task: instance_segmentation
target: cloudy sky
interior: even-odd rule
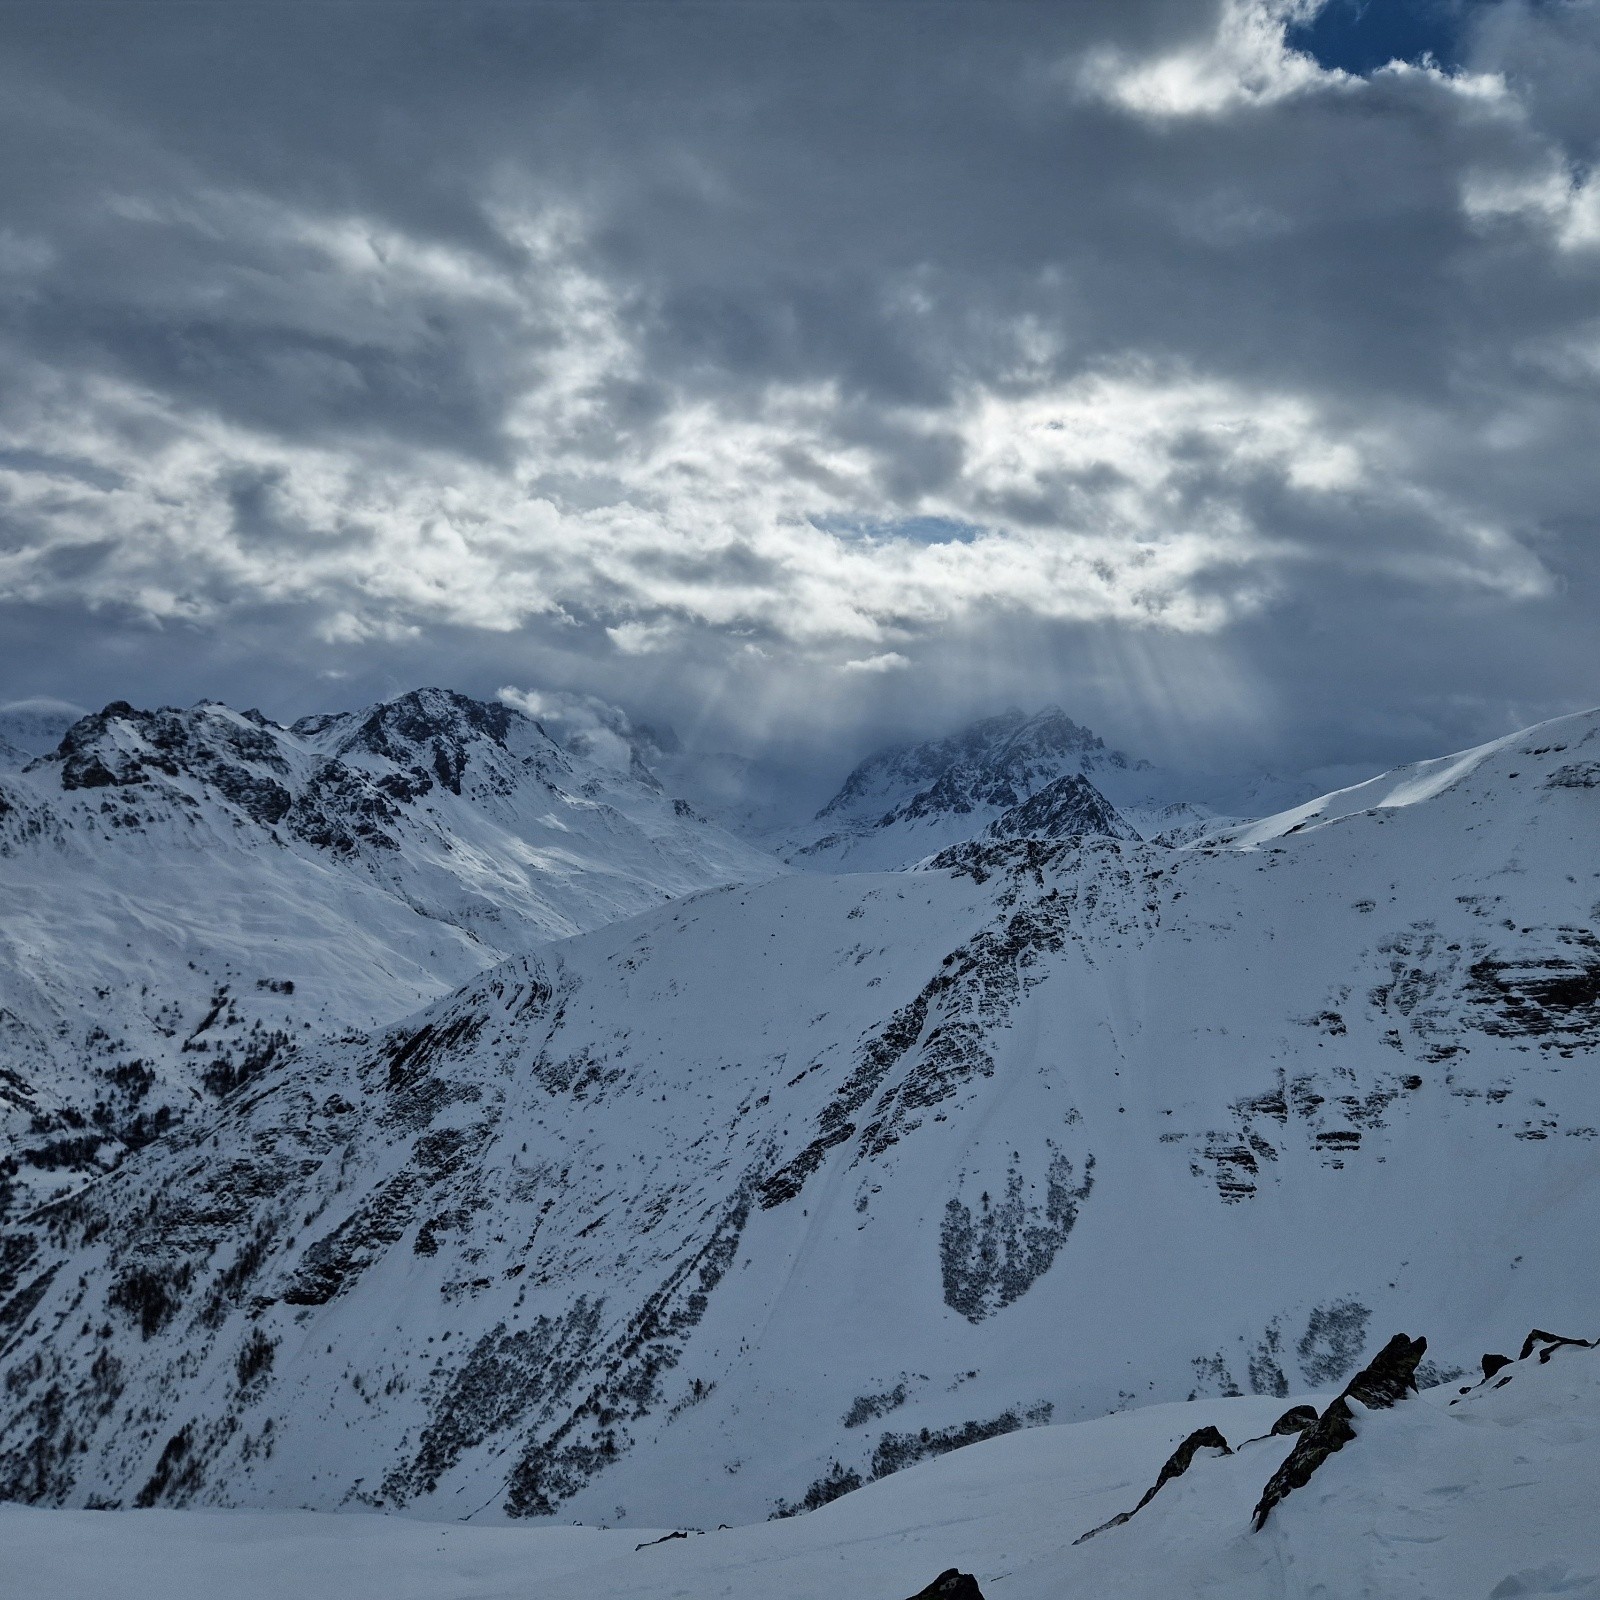
[[[1600,0],[850,0],[186,3],[12,2],[0,9],[0,698],[249,703],[286,718],[423,683],[600,696],[702,743],[825,763],[1006,706],[1057,702],[1118,741],[1155,754],[1306,767],[1433,754],[1600,697]]]

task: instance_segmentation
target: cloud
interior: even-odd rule
[[[843,662],[840,667],[840,672],[853,673],[879,674],[904,670],[911,665],[908,658],[896,652],[890,651],[867,657],[854,659]]]
[[[1141,58],[1110,45],[1093,49],[1077,63],[1073,76],[1080,90],[1129,111],[1158,119],[1213,116],[1251,106],[1266,106],[1310,91],[1348,88],[1352,80],[1344,71],[1322,69],[1310,55],[1287,46],[1285,29],[1311,18],[1320,7],[1319,0],[1222,0],[1209,33],[1187,41],[1169,52]]]
[[[628,707],[707,741],[853,743],[1016,701],[1059,700],[1153,738],[1180,716],[1230,740],[1331,762],[1497,730],[1504,717],[1600,697],[1593,432],[1600,419],[1598,116],[1582,64],[1600,59],[1597,8],[1484,3],[1452,35],[1455,65],[1330,69],[1287,42],[1313,0],[1139,0],[1065,7],[903,6],[402,8],[377,35],[358,8],[234,7],[206,27],[160,0],[82,31],[59,7],[11,6],[0,20],[0,360],[0,681],[9,693],[316,702],[448,675],[485,693],[510,682]]]
[[[496,698],[535,719],[558,741],[604,766],[623,771],[631,769],[636,749],[651,736],[648,730],[635,729],[626,711],[593,695],[545,689],[520,689],[514,686],[502,686]]]

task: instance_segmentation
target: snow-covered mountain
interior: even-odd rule
[[[801,868],[823,871],[890,870],[908,866],[954,844],[980,837],[1064,837],[1077,832],[1190,843],[1240,818],[1252,818],[1313,797],[1318,789],[1302,781],[1259,774],[1242,779],[1164,769],[1106,746],[1101,738],[1054,706],[1031,716],[1016,709],[982,721],[946,738],[882,751],[857,765],[834,796],[806,825],[779,831],[766,841],[780,856]]]
[[[519,710],[425,689],[349,714],[308,718],[287,729],[216,703],[146,713],[119,702],[70,726],[53,752],[0,779],[0,1146],[0,1203],[25,1204],[102,1166],[312,1037],[391,1021],[512,954],[714,884],[760,879],[783,868],[665,794],[647,770],[621,771],[574,756]]]
[[[305,1053],[240,1090],[208,1128],[171,1133],[87,1188],[15,1222],[4,1238],[0,1495],[48,1504],[376,1507],[454,1518],[544,1516],[654,1526],[743,1522],[810,1506],[983,1438],[1188,1396],[1329,1389],[1394,1327],[1427,1330],[1431,1382],[1474,1364],[1512,1322],[1588,1332],[1600,1318],[1589,1248],[1600,1224],[1600,866],[1600,714],[1591,712],[1414,769],[1196,849],[1111,837],[965,842],[917,873],[791,876],[703,894],[511,960],[399,1027]]]
[[[71,726],[85,714],[83,710],[66,702],[45,698],[9,702],[0,707],[0,770],[20,768],[29,761],[54,749]]]
[[[480,1600],[487,1595],[537,1594],[541,1600],[658,1600],[662,1596],[728,1596],[743,1600],[809,1600],[832,1592],[881,1600],[923,1595],[932,1578],[953,1568],[970,1575],[982,1600],[1060,1600],[1064,1595],[1149,1600],[1283,1600],[1288,1597],[1401,1600],[1594,1600],[1600,1589],[1600,1353],[1539,1344],[1467,1395],[1439,1386],[1362,1417],[1358,1437],[1317,1471],[1313,1492],[1291,1496],[1258,1534],[1249,1529],[1253,1502],[1298,1438],[1271,1432],[1287,1403],[1256,1395],[1149,1406],[1086,1422],[1018,1431],[926,1462],[799,1518],[702,1531],[432,1523],[387,1516],[339,1517],[302,1512],[84,1512],[0,1506],[9,1595],[23,1600],[212,1600],[281,1600],[289,1573],[298,1600]],[[1129,1522],[1079,1543],[1078,1534],[1120,1512],[1200,1430],[1213,1428],[1228,1448],[1204,1447]],[[1508,1325],[1497,1342],[1516,1354],[1516,1332]]]

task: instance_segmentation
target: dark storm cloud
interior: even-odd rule
[[[1105,4],[741,3],[84,5],[56,0],[0,13],[0,677],[8,695],[254,700],[284,714],[430,680],[599,694],[703,738],[865,743],[1015,701],[1059,700],[1135,742],[1191,739],[1296,764],[1396,758],[1600,697],[1595,511],[1600,498],[1600,187],[1593,178],[1600,9],[1588,0],[1429,0],[1360,9],[1343,0],[1110,0]],[[1393,49],[1443,65],[1382,67]]]

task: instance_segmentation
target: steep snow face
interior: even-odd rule
[[[1563,1348],[1546,1365],[1531,1357],[1463,1399],[1453,1386],[1435,1388],[1361,1420],[1358,1438],[1318,1472],[1315,1492],[1290,1499],[1259,1534],[1248,1531],[1251,1500],[1294,1442],[1268,1433],[1286,1402],[1253,1396],[1144,1407],[1093,1421],[1027,1430],[951,1453],[796,1519],[659,1539],[645,1530],[445,1524],[307,1513],[87,1512],[0,1506],[9,1593],[19,1600],[212,1600],[281,1600],[287,1572],[301,1600],[469,1600],[534,1591],[544,1600],[657,1600],[664,1595],[807,1600],[828,1592],[900,1600],[952,1565],[977,1577],[986,1600],[1059,1600],[1062,1595],[1120,1596],[1132,1600],[1283,1600],[1284,1595],[1381,1596],[1386,1600],[1503,1600],[1600,1597],[1600,1356]],[[1079,1545],[1074,1534],[1123,1508],[1179,1442],[1202,1427],[1216,1428],[1232,1452],[1206,1450],[1129,1523]]]
[[[1427,1329],[1433,1379],[1474,1361],[1510,1317],[1584,1331],[1600,1312],[1588,1255],[1600,1221],[1600,1081],[1591,1069],[1600,1039],[1600,785],[1576,781],[1600,755],[1600,714],[1551,722],[1498,746],[1430,796],[1241,847],[1178,850],[1110,838],[963,845],[915,874],[789,877],[708,893],[506,963],[399,1029],[310,1053],[239,1092],[208,1129],[173,1135],[2,1236],[11,1289],[1,1304],[0,1495],[54,1504],[375,1505],[449,1517],[538,1516],[703,1526],[807,1506],[960,1445],[1023,1427],[1190,1395],[1335,1387],[1390,1328]]]
[[[236,1086],[310,1035],[385,1022],[455,987],[507,955],[713,884],[768,877],[782,866],[671,800],[647,772],[616,772],[572,757],[519,711],[425,689],[355,714],[309,719],[290,730],[217,704],[144,713],[119,702],[72,725],[54,752],[0,782],[0,1152],[0,1201],[25,1206],[103,1166],[186,1111]]]

